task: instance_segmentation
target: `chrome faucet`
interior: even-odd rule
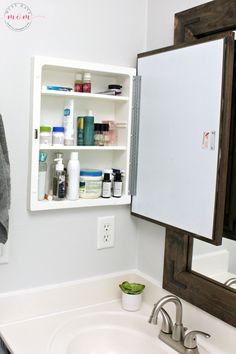
[[[236,278],[229,278],[224,284],[224,285],[231,286],[231,285],[236,284]]]
[[[161,313],[162,317],[162,325],[161,330],[159,336],[160,340],[161,340],[178,352],[182,354],[199,354],[197,343],[196,335],[199,334],[204,335],[207,339],[211,336],[205,332],[199,331],[192,331],[186,334],[185,332],[187,329],[183,327],[182,320],[182,306],[181,302],[177,296],[171,295],[167,295],[154,304],[153,309],[148,322],[153,324],[157,324],[158,320],[158,314]],[[175,304],[176,312],[174,325],[167,311],[162,307],[166,304],[171,302]]]
[[[151,315],[149,319],[149,323],[157,324],[158,315],[163,306],[167,303],[172,302],[175,304],[176,308],[176,317],[172,332],[172,339],[175,341],[179,341],[183,340],[184,334],[184,330],[182,322],[182,305],[180,301],[176,296],[172,295],[168,295],[164,297],[157,303],[155,304],[154,305]]]

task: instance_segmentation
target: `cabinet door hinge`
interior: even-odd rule
[[[139,130],[140,108],[140,104],[141,82],[141,76],[134,76],[133,79],[133,84],[132,107],[132,114],[131,135],[131,139],[130,160],[130,164],[129,168],[130,172],[129,185],[129,194],[134,195],[136,194],[137,173],[138,165],[138,150]]]
[[[38,129],[34,129],[34,139],[36,139],[37,141],[38,137]]]

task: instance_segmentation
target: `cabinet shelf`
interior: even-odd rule
[[[89,93],[83,93],[71,91],[60,91],[52,90],[42,89],[41,93],[42,95],[53,96],[58,96],[75,98],[84,99],[94,99],[112,101],[127,101],[130,99],[126,96],[112,95],[101,94]]]
[[[67,150],[72,151],[89,151],[93,150],[97,152],[98,151],[126,151],[128,147],[124,146],[45,146],[41,145],[40,148],[40,150],[53,151],[59,151],[57,150],[63,151]]]
[[[91,207],[104,206],[121,205],[130,204],[131,200],[131,196],[129,195],[125,195],[120,198],[116,198],[112,197],[107,199],[103,198],[91,199],[85,199],[79,198],[78,200],[74,201],[65,200],[61,201],[35,201],[32,205],[31,210],[34,211],[60,209],[74,208],[83,207]]]
[[[33,63],[33,75],[32,110],[31,145],[32,150],[31,159],[29,195],[29,209],[33,211],[87,207],[95,207],[131,204],[131,198],[129,194],[130,157],[131,141],[131,123],[134,75],[136,75],[136,70],[132,68],[90,63],[57,58],[51,58],[36,56]],[[98,169],[104,172],[113,168],[123,171],[122,184],[122,198],[79,199],[75,201],[66,200],[56,201],[38,200],[40,182],[43,184],[43,191],[47,194],[51,192],[52,186],[51,166],[58,151],[62,153],[64,167],[68,166],[71,152],[79,152],[79,158],[80,166],[89,169]],[[110,134],[116,145],[98,146],[66,146],[40,145],[40,126],[63,126],[63,118],[65,105],[63,101],[69,101],[71,98],[74,102],[73,119],[73,126],[75,137],[78,133],[77,117],[85,116],[90,109],[93,113],[94,122],[101,123],[106,121],[113,122],[114,135]],[[61,91],[46,89],[50,85],[56,85],[64,87],[73,87],[76,73],[90,72],[92,76],[92,85],[93,93],[88,93],[69,91]],[[46,176],[43,174],[43,183],[40,179],[39,162],[39,151],[46,151],[47,158],[46,162],[47,166]],[[109,95],[95,92],[101,92],[111,84],[122,85],[122,95]]]

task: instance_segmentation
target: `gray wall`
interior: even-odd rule
[[[31,26],[26,31],[18,32],[9,29],[2,20],[0,24],[0,43],[2,44],[0,73],[1,83],[1,111],[4,120],[11,163],[12,187],[12,201],[10,214],[9,253],[9,264],[0,265],[0,292],[66,281],[137,267],[137,240],[135,224],[129,213],[129,207],[90,208],[71,210],[48,211],[31,213],[27,211],[27,187],[30,108],[30,65],[32,56],[39,55],[128,66],[135,66],[137,52],[144,51],[146,36],[146,24],[145,20],[146,0],[105,0],[41,0],[28,0],[27,4],[31,9],[34,16]],[[96,250],[96,226],[97,216],[116,215],[116,244],[114,249]],[[5,9],[10,5],[9,0],[2,0],[0,6],[0,17],[3,17]]]
[[[11,162],[12,180],[12,202],[10,214],[9,264],[0,265],[0,292],[79,279],[90,276],[134,268],[138,268],[154,277],[161,283],[164,246],[164,229],[156,225],[132,218],[129,213],[129,207],[92,208],[86,209],[50,211],[31,213],[26,209],[27,192],[28,158],[30,107],[30,60],[33,55],[40,55],[128,66],[136,66],[136,53],[172,44],[173,38],[173,23],[174,13],[205,2],[194,0],[168,0],[164,1],[150,0],[85,0],[44,0],[40,1],[30,0],[26,2],[35,16],[30,27],[22,32],[15,32],[6,27],[4,20],[0,21],[0,40],[2,48],[0,72],[1,82],[1,111],[4,120]],[[116,248],[100,251],[96,251],[96,224],[97,216],[116,215]],[[2,0],[0,6],[0,14],[3,19],[5,8],[10,5],[9,0]]]
[[[157,0],[148,0],[148,8],[147,31],[147,49],[150,50],[171,45],[173,44],[174,32],[174,14],[210,1],[202,0],[167,0],[163,1]]]

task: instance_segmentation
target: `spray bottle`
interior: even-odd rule
[[[71,152],[70,157],[67,168],[68,176],[68,186],[66,194],[67,199],[70,200],[77,200],[79,197],[79,184],[80,168],[80,164],[78,158],[78,152]]]

